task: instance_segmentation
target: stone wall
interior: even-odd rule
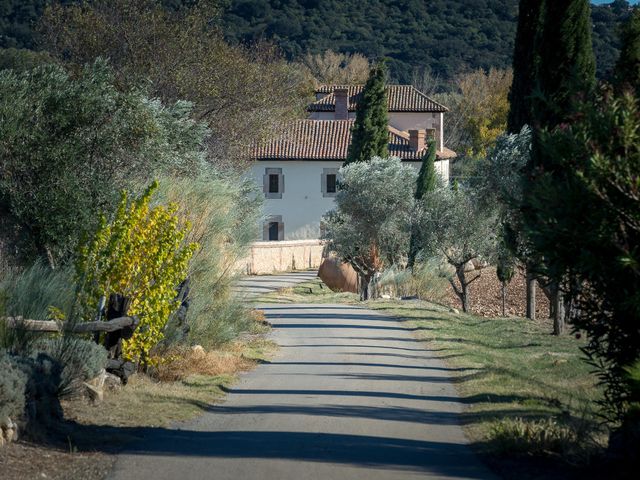
[[[253,242],[248,257],[240,262],[240,267],[243,272],[251,275],[262,274],[319,268],[322,259],[323,245],[320,240],[290,240],[282,241]]]

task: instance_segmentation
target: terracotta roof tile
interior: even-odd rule
[[[351,137],[351,128],[354,120],[313,120],[307,119],[294,121],[282,135],[261,145],[254,147],[252,157],[258,160],[337,160],[344,161],[347,156],[347,152]],[[405,160],[421,160],[425,150],[415,151],[410,148],[408,134],[389,126],[389,154]],[[456,153],[446,148],[441,152],[436,153],[439,159],[446,159],[455,157]]]
[[[388,108],[390,112],[431,112],[436,113],[443,112],[447,112],[448,108],[436,102],[412,86],[410,85],[389,85],[385,88],[387,92]],[[347,88],[349,100],[349,111],[355,111],[364,86],[362,85],[353,85],[349,86],[339,85],[325,85],[316,89],[316,93],[325,94],[324,97],[309,105],[308,111],[313,112],[326,112],[335,111],[335,99],[333,91],[338,88]]]

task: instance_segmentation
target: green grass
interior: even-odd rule
[[[407,320],[416,327],[419,337],[450,366],[469,369],[455,376],[456,387],[469,405],[469,431],[476,440],[485,438],[495,421],[516,417],[533,419],[554,416],[595,421],[597,415],[596,402],[602,394],[580,349],[584,342],[570,335],[559,337],[551,335],[551,323],[520,318],[489,318],[450,313],[448,309],[420,302],[410,304],[369,302],[369,307]]]

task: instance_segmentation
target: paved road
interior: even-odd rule
[[[290,287],[300,283],[309,281],[317,278],[317,271],[307,271],[274,275],[256,276],[251,276],[243,277],[236,285],[235,291],[249,298],[254,297],[274,291],[280,288]]]
[[[153,429],[145,440],[132,445],[119,457],[112,479],[117,480],[144,479],[215,480],[318,480],[448,478],[492,478],[467,446],[459,422],[462,405],[448,379],[450,371],[417,341],[403,324],[368,310],[338,305],[272,305],[263,307],[274,328],[274,338],[282,347],[276,358],[242,377],[229,393],[224,403],[214,406],[198,420],[182,425],[180,430]]]

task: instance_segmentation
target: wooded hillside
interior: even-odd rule
[[[510,66],[515,34],[518,0],[401,0],[392,2],[381,0],[228,0],[219,2],[224,11],[220,20],[226,37],[231,41],[250,42],[261,39],[272,39],[291,61],[306,53],[318,53],[330,49],[342,52],[360,52],[371,58],[389,56],[393,80],[409,83],[415,70],[425,69],[447,81],[461,71],[480,68],[504,68]],[[33,28],[47,2],[43,0],[0,0],[0,47],[35,48],[37,43]],[[628,14],[629,6],[625,0],[617,0],[611,5],[593,6],[594,47],[598,63],[598,74],[601,78],[611,69],[617,57],[617,27]],[[192,0],[162,0],[169,9],[192,3]],[[73,3],[73,0],[53,0],[59,3]]]
[[[316,53],[331,49],[342,52],[360,52],[369,57],[390,56],[390,69],[396,81],[409,82],[415,69],[426,68],[445,80],[466,69],[489,68],[504,68],[510,66],[517,18],[518,0],[403,0],[391,2],[382,0],[232,0],[223,18],[225,34],[232,40],[247,42],[262,39],[273,39],[291,60],[307,52]],[[617,57],[617,25],[628,15],[629,5],[625,0],[618,0],[612,5],[593,6],[594,46],[598,62],[598,72],[601,77],[611,69]]]

